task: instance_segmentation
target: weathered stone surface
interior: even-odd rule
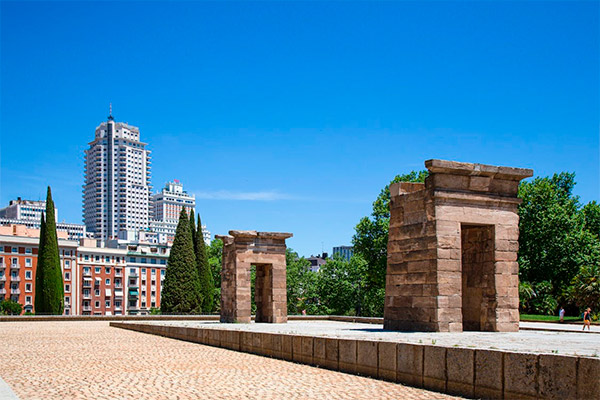
[[[518,239],[517,190],[520,179],[532,175],[532,170],[439,160],[427,160],[426,165],[430,173],[424,184],[395,183],[391,185],[390,218],[384,323],[385,329],[439,331],[480,330],[485,331],[514,331],[518,324],[518,267],[517,263]],[[449,299],[455,296],[459,298],[450,304],[449,300],[439,301],[440,297]]]
[[[446,382],[447,378],[446,369],[446,348],[434,346],[424,346],[423,377],[423,386],[426,388],[442,392],[446,391]]]
[[[356,373],[357,367],[357,341],[349,339],[338,339],[339,363],[339,370],[345,372]]]
[[[558,357],[553,355],[542,355],[539,356],[539,366],[538,381],[539,389],[538,396],[545,399],[556,399],[565,400],[578,398],[577,393],[577,358],[565,356]],[[598,396],[598,392],[594,395]]]
[[[397,343],[397,381],[403,383],[418,387],[423,387],[423,352],[424,346],[401,343]]]
[[[446,355],[447,377],[447,391],[448,393],[471,397],[473,396],[474,386],[474,355],[475,351],[473,349],[457,348],[448,348]]]
[[[578,361],[578,370],[577,375],[578,379],[577,386],[577,397],[583,399],[592,399],[595,397],[600,397],[600,359],[596,358],[592,358],[580,357]]]
[[[377,372],[378,366],[378,342],[374,341],[368,341],[362,340],[357,342],[357,373],[362,375],[374,377],[376,378],[378,374]]]
[[[475,386],[474,391],[475,397],[494,399],[499,399],[503,398],[503,353],[497,351],[475,350]]]
[[[389,342],[379,342],[378,349],[378,378],[387,380],[392,381],[396,381],[397,369],[397,343]]]
[[[230,236],[217,236],[224,241],[221,292],[221,322],[251,323],[250,308],[251,303],[250,294],[250,269],[253,264],[256,268],[255,297],[257,308],[255,322],[283,323],[287,322],[286,273],[286,267],[285,254],[286,250],[285,239],[291,237],[291,233],[244,231],[230,231]]]
[[[504,353],[504,398],[536,398],[537,394],[537,381],[538,355],[534,354],[518,353]]]
[[[338,370],[339,366],[339,346],[338,339],[334,338],[325,338],[325,349],[326,357],[323,366],[330,369]]]

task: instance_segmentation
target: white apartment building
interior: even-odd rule
[[[161,237],[166,237],[168,241],[172,242],[174,238],[181,210],[185,208],[187,214],[193,213],[195,216],[195,196],[189,194],[183,189],[183,185],[177,180],[166,183],[164,188],[158,193],[152,196],[152,218],[150,221],[150,229]],[[210,233],[203,224],[202,229],[204,241],[210,244]]]
[[[151,185],[150,151],[146,149],[147,143],[141,142],[139,128],[125,123],[118,122],[110,115],[107,121],[102,123],[96,128],[94,140],[89,143],[89,149],[85,151],[85,180],[83,198],[83,216],[86,229],[100,239],[105,240],[116,239],[120,230],[140,230],[149,228]]]
[[[30,221],[40,223],[42,213],[45,212],[46,206],[46,201],[24,200],[19,197],[15,200],[9,200],[9,206],[4,208],[0,209],[0,218],[13,220]],[[55,207],[55,214],[56,222],[58,222],[58,209]]]
[[[0,209],[0,226],[23,225],[30,229],[40,229],[41,225],[41,216],[46,208],[46,201],[24,200],[19,197],[17,200],[11,200],[8,207]],[[77,240],[86,237],[86,225],[62,222],[58,222],[58,209],[55,207],[55,220],[58,231],[66,232],[69,240]]]

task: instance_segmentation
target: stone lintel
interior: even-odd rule
[[[224,244],[229,244],[233,243],[233,236],[227,235],[215,235],[215,239],[217,239],[222,240]]]
[[[284,240],[293,236],[293,233],[279,232],[260,232],[254,231],[230,230],[229,233],[232,237],[245,237],[250,238],[254,237],[268,239],[277,239]]]
[[[431,173],[436,173],[458,175],[469,175],[493,177],[499,179],[519,181],[525,178],[533,176],[533,170],[529,169],[497,166],[474,163],[469,163],[452,161],[435,159],[431,159],[424,162],[426,167]]]
[[[410,193],[418,191],[425,189],[425,184],[423,183],[399,182],[397,182],[390,185],[390,193],[391,197],[397,196],[401,194]]]
[[[484,195],[480,195],[467,192],[436,188],[434,191],[434,197],[438,204],[440,200],[444,201],[453,202],[453,201],[464,202],[476,204],[495,203],[500,203],[518,205],[522,203],[522,199],[515,197],[502,196],[494,194],[488,193]]]

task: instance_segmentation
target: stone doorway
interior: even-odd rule
[[[533,174],[533,170],[439,160],[429,160],[424,163],[430,173],[424,184],[400,182],[390,185],[390,218],[384,312],[384,328],[391,330],[418,331],[448,331],[453,332],[467,330],[498,331],[517,331],[519,327],[518,296],[518,266],[517,262],[519,217],[517,211],[520,200],[517,196],[519,181]]]
[[[221,274],[221,322],[251,323],[251,267],[255,265],[256,271],[255,286],[256,322],[279,323],[287,323],[287,296],[286,273],[286,239],[292,237],[292,233],[244,231],[231,231],[227,235],[215,237],[223,241],[223,262]]]
[[[495,308],[494,263],[494,225],[481,226],[461,224],[461,256],[462,278],[462,318],[463,330],[475,331],[492,330],[493,326],[490,322],[495,320]]]

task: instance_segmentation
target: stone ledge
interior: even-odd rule
[[[494,350],[474,349],[379,341],[348,339],[276,333],[266,333],[210,328],[196,328],[137,323],[111,322],[109,326],[125,329],[265,356],[321,367],[332,370],[373,377],[412,386],[432,389],[455,395],[496,399],[530,398],[547,399],[592,398],[597,395],[600,384],[600,358],[579,357],[545,354],[518,353]]]

